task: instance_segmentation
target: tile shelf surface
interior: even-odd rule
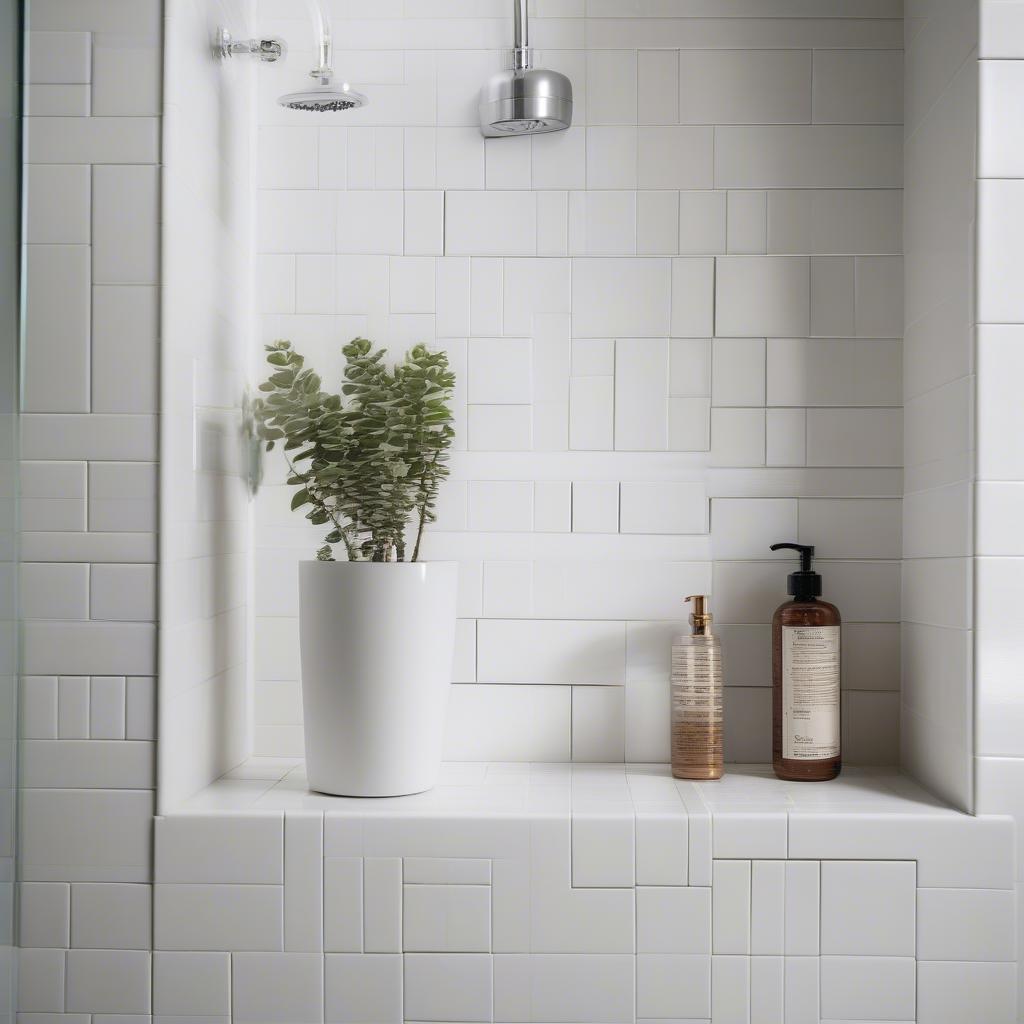
[[[675,781],[664,764],[448,763],[431,792],[395,799],[349,799],[309,793],[302,761],[255,757],[155,822],[154,1019],[201,1018],[214,1022],[359,1022],[445,1021],[577,1024],[637,1024],[641,1022],[833,1024],[872,1020],[911,1024],[1012,1024],[1016,1020],[1014,834],[1010,818],[964,815],[939,801],[894,768],[850,768],[830,784],[788,784],[775,779],[766,765],[733,765],[716,784]]]

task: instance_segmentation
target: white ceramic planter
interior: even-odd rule
[[[389,563],[307,561],[300,563],[300,636],[306,760],[310,788],[324,793],[354,796],[393,796],[424,791],[434,786],[438,773],[454,649],[457,567],[455,562]]]

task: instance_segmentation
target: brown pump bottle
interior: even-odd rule
[[[841,771],[840,708],[840,614],[835,605],[819,599],[822,589],[821,576],[811,568],[815,550],[813,546],[790,543],[771,544],[771,550],[790,549],[797,551],[801,561],[800,570],[788,576],[788,592],[793,599],[780,605],[773,616],[772,629],[773,659],[773,769],[778,778],[789,781],[826,781],[835,778]]]

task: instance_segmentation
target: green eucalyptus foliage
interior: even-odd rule
[[[422,345],[413,347],[400,365],[389,367],[383,350],[373,351],[369,340],[357,337],[342,349],[346,360],[341,395],[323,392],[320,378],[284,339],[266,347],[270,376],[259,388],[263,395],[252,404],[257,433],[269,452],[281,441],[290,470],[288,483],[298,488],[292,498],[291,509],[306,508],[305,517],[312,523],[330,528],[316,558],[333,561],[335,545],[343,545],[348,560],[405,561],[409,525],[415,515],[417,523],[410,561],[418,559],[424,524],[434,521],[439,484],[448,475],[447,458],[454,435],[450,406],[455,380],[444,352],[432,352]]]

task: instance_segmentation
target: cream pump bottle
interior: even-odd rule
[[[712,615],[707,611],[708,597],[704,595],[691,595],[684,600],[694,606],[689,618],[692,633],[676,636],[672,648],[671,696],[671,748],[672,774],[676,779],[713,780],[721,778],[723,771],[723,703],[721,650],[718,638],[711,631]]]
[[[771,545],[771,550],[792,549],[800,555],[800,570],[788,575],[788,592],[793,598],[777,608],[772,623],[773,665],[773,769],[778,778],[789,781],[825,781],[835,778],[841,770],[840,687],[840,613],[834,605],[821,599],[822,577],[811,569],[815,547],[791,543]]]

